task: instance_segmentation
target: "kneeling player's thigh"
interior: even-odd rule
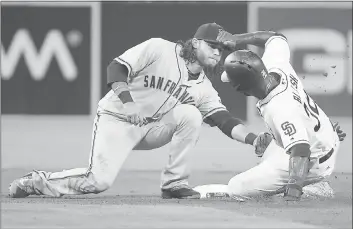
[[[149,150],[159,148],[165,145],[170,142],[175,131],[176,125],[172,124],[165,124],[161,123],[161,124],[154,126],[150,129],[146,135],[134,148],[134,150]]]
[[[198,138],[202,123],[202,117],[200,112],[195,106],[182,104],[184,105],[179,105],[174,108],[164,116],[158,123],[152,124],[145,137],[139,143],[134,149],[137,150],[146,150],[155,149],[161,147],[170,142],[175,134],[179,138],[184,139],[196,139]]]

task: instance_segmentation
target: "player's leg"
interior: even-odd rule
[[[91,152],[89,160],[89,167],[66,170],[59,172],[53,172],[35,171],[23,178],[15,180],[10,186],[10,196],[15,197],[24,197],[29,194],[43,194],[58,197],[67,194],[76,194],[99,193],[109,188],[113,183],[122,165],[132,148],[140,141],[144,134],[141,128],[132,125],[118,120],[114,116],[102,114],[97,116],[95,120],[94,125],[91,148]]]
[[[284,149],[271,142],[264,155],[260,164],[250,169],[231,178],[228,184],[228,188],[231,195],[235,197],[238,196],[245,198],[250,197],[272,195],[284,192],[284,186],[288,183],[289,173],[289,155],[284,150]],[[335,155],[333,155],[327,160],[326,164],[319,164],[319,160],[311,160],[309,165],[310,169],[309,173],[304,185],[303,192],[307,195],[313,195],[315,191],[315,196],[328,196],[324,193],[316,192],[316,187],[309,185],[320,183],[319,188],[328,187],[323,183],[320,182],[332,172],[331,167],[334,168]],[[338,149],[339,140],[334,148]]]
[[[135,149],[151,149],[158,148],[170,142],[169,149],[169,160],[161,175],[161,190],[169,190],[178,189],[178,193],[180,193],[180,187],[185,186],[183,193],[186,195],[191,194],[189,195],[197,194],[190,188],[188,188],[188,180],[190,173],[190,168],[189,161],[190,163],[191,150],[195,145],[199,137],[202,121],[202,117],[199,111],[196,107],[189,105],[178,105],[161,119],[162,120],[148,132],[146,136]]]
[[[340,142],[337,135],[335,135],[335,141],[333,146],[332,149],[328,149],[321,158],[317,158],[315,159],[315,163],[311,169],[310,170],[309,177],[314,177],[319,176],[324,178],[328,178],[332,173],[335,167],[336,159],[339,150]]]
[[[266,150],[262,159],[260,163],[256,166],[246,171],[236,175],[230,179],[228,183],[228,187],[230,195],[234,197],[239,197],[247,199],[252,197],[261,196],[266,196],[273,195],[280,192],[281,188],[287,184],[288,178],[289,155],[280,147],[272,141]]]
[[[334,191],[330,185],[327,179],[329,178],[333,171],[335,167],[336,159],[339,149],[340,143],[338,136],[334,135],[335,141],[333,148],[331,150],[327,150],[322,157],[313,159],[314,164],[309,172],[307,185],[303,189],[304,194],[308,196],[317,196],[330,198],[334,198]]]

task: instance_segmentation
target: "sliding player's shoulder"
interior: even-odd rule
[[[265,47],[269,45],[269,44],[276,45],[281,45],[288,44],[287,37],[280,33],[276,33],[268,39],[265,44]]]

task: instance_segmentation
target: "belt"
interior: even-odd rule
[[[333,147],[327,154],[320,158],[319,159],[319,164],[323,163],[324,162],[329,159],[332,155],[334,151]]]

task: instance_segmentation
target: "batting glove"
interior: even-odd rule
[[[217,40],[219,42],[223,44],[223,46],[226,50],[233,51],[236,49],[236,43],[235,36],[228,32],[224,30],[221,30],[218,35]]]
[[[272,140],[272,135],[266,132],[261,132],[254,141],[253,145],[255,148],[255,152],[258,157],[262,157],[265,151]]]

